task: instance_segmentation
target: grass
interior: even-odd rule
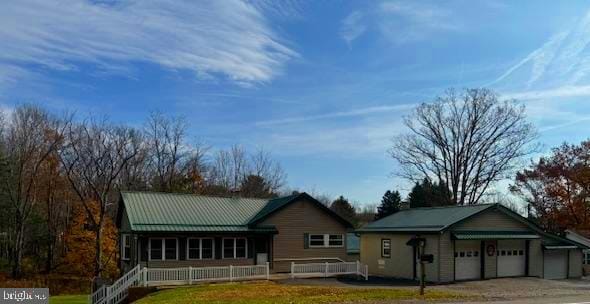
[[[333,287],[329,286],[307,286],[285,285],[269,282],[256,282],[254,283],[237,283],[204,285],[193,287],[185,287],[163,290],[148,296],[135,303],[140,304],[198,304],[205,303],[224,304],[228,303],[241,304],[266,304],[275,303],[280,304],[337,303],[350,302],[404,300],[418,299],[431,301],[464,299],[469,297],[458,293],[439,290],[427,290],[426,296],[419,296],[416,289],[373,288],[369,289]]]
[[[88,295],[64,295],[62,296],[51,296],[49,300],[49,304],[87,304],[88,300]]]

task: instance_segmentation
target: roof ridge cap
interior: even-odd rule
[[[238,199],[251,200],[268,201],[273,199],[255,198],[225,196],[205,195],[204,195],[192,193],[172,192],[154,191],[132,191],[124,190],[126,191],[121,191],[121,193],[129,193],[134,194],[132,193],[141,194],[160,194],[165,195],[188,196],[197,197],[214,198]]]

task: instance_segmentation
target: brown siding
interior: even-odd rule
[[[582,250],[578,249],[571,249],[573,250],[569,250],[569,272],[568,277],[571,278],[578,278],[582,276]]]
[[[513,218],[497,210],[484,211],[484,212],[456,225],[452,227],[453,230],[468,229],[503,229],[526,230],[531,230],[528,226]]]
[[[346,252],[346,236],[347,228],[341,223],[321,209],[313,203],[305,200],[301,200],[292,203],[273,214],[259,224],[264,225],[274,225],[278,231],[273,240],[272,256],[273,264],[273,271],[278,272],[290,272],[290,265],[292,261],[303,263],[312,261],[316,263],[316,259],[322,258],[325,260],[317,260],[317,262],[334,262],[336,258],[346,261],[348,258]],[[337,248],[311,248],[305,249],[304,236],[305,233],[314,234],[343,234],[344,240],[344,246]],[[299,259],[311,259],[307,261],[302,261]]]

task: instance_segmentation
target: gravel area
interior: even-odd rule
[[[554,298],[562,296],[574,296],[587,295],[590,300],[590,280],[586,279],[576,280],[547,280],[536,278],[504,278],[479,281],[460,282],[449,284],[429,286],[427,288],[450,290],[483,297],[484,299],[493,301],[546,297]],[[342,278],[338,279],[333,278],[315,279],[280,280],[279,283],[285,284],[308,285],[326,285],[339,287],[360,288],[417,288],[414,281],[382,279],[372,277],[369,281]]]
[[[480,281],[464,282],[453,284],[438,286],[434,288],[442,288],[464,292],[477,294],[491,300],[510,299],[537,297],[543,297],[547,296],[552,297],[567,296],[588,295],[590,299],[590,281],[586,280],[547,280],[536,278],[506,278],[504,279],[497,279]]]

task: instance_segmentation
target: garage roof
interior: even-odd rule
[[[499,204],[481,204],[477,205],[416,208],[402,210],[384,218],[368,224],[356,231],[361,233],[366,232],[438,232],[446,229],[452,225],[490,208],[497,206]]]

